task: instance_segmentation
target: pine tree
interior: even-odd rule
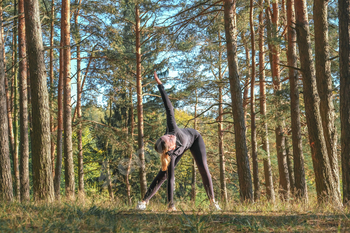
[[[296,190],[295,191],[296,197],[301,198],[307,201],[307,189],[305,177],[304,161],[304,157],[302,149],[301,125],[300,120],[299,96],[298,83],[298,71],[289,67],[290,94],[291,104],[291,117],[292,139],[293,155],[294,163],[295,185]],[[288,38],[288,66],[293,67],[297,67],[296,44],[296,33],[293,27],[294,27],[293,22],[295,22],[294,0],[287,0],[287,16]]]
[[[343,204],[348,204],[350,201],[350,146],[349,142],[350,138],[350,68],[349,64],[350,60],[350,0],[338,0],[339,24],[339,45],[340,77],[340,107],[341,129],[341,151],[342,165],[343,199]]]
[[[33,131],[31,136],[33,161],[34,200],[45,200],[49,202],[53,201],[54,196],[50,150],[50,128],[49,97],[47,87],[45,74],[44,53],[42,38],[41,24],[40,19],[39,4],[37,0],[26,0],[24,3],[27,47],[31,81],[32,107],[32,125]]]
[[[225,31],[226,39],[229,74],[230,86],[232,102],[233,113],[235,133],[236,154],[238,171],[240,191],[241,201],[253,201],[253,194],[251,176],[249,165],[248,154],[246,143],[245,125],[243,111],[243,105],[241,93],[240,82],[238,72],[237,56],[236,51],[237,51],[236,28],[236,0],[225,0],[224,3]]]
[[[25,28],[25,19],[23,15],[19,17],[18,30],[19,60],[20,58],[19,67],[20,95],[20,162],[20,189],[21,201],[29,201],[30,199],[29,172],[29,148],[28,125],[28,108],[27,85],[27,68],[26,51]],[[24,14],[24,0],[19,0],[18,6],[19,14]]]
[[[306,1],[302,0],[295,0],[296,23],[297,41],[299,49],[300,61],[303,78],[303,89],[305,108],[309,137],[309,142],[311,149],[316,185],[317,197],[318,203],[326,202],[329,200],[334,202],[334,204],[339,205],[341,204],[337,192],[337,188],[334,182],[333,176],[331,172],[331,167],[327,152],[326,143],[324,137],[319,106],[319,95],[318,97],[316,82],[314,66],[312,58],[310,37],[307,12]]]
[[[8,124],[5,91],[5,86],[4,88],[5,81],[4,56],[3,58],[4,51],[4,47],[2,37],[3,30],[2,29],[2,18],[0,22],[1,27],[0,34],[0,200],[11,201],[13,200],[13,192],[11,172],[10,158],[9,149]],[[0,13],[2,14],[2,9]]]

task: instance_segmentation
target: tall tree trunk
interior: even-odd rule
[[[80,79],[81,71],[80,47],[80,37],[78,21],[79,13],[79,9],[78,9],[75,15],[75,22],[77,38],[76,40],[77,46],[77,99],[77,106],[78,126],[78,181],[79,185],[78,186],[78,190],[80,195],[84,195],[84,175],[83,156],[83,152],[82,133],[82,128],[81,119],[82,115],[81,106],[81,98],[82,94],[81,87],[81,83]]]
[[[19,11],[18,37],[19,53],[19,69],[20,91],[20,161],[21,159],[20,168],[20,193],[22,202],[30,200],[30,196],[29,177],[29,149],[28,126],[28,108],[27,85],[27,70],[26,51],[25,28],[25,24],[24,11],[24,0],[20,0],[18,5]]]
[[[114,198],[114,195],[112,187],[112,181],[110,171],[110,167],[109,152],[108,148],[109,142],[107,137],[105,147],[105,166],[107,179],[106,179],[108,191],[110,199],[111,200],[115,199]],[[112,97],[110,97],[109,102],[109,115],[108,126],[112,125],[111,124],[112,112]]]
[[[141,54],[140,31],[140,14],[139,9],[137,4],[135,7],[135,19],[136,25],[135,29],[136,37],[136,59],[137,67],[136,65],[137,72],[136,76],[137,92],[137,101],[138,123],[138,149],[139,158],[141,162],[139,173],[141,193],[141,199],[143,198],[146,192],[147,186],[146,174],[145,167],[144,142],[144,137],[143,114],[143,104],[142,99],[143,95],[142,90],[142,80],[141,71],[142,67],[141,64]]]
[[[246,138],[244,116],[242,98],[242,94],[240,85],[240,81],[238,73],[237,53],[236,24],[235,18],[236,12],[236,0],[224,0],[224,8],[225,30],[229,73],[230,89],[232,101],[233,115],[234,121],[235,137],[236,155],[238,171],[240,191],[240,196],[242,201],[253,201],[253,195],[251,175],[249,166],[248,153],[246,143]]]
[[[341,148],[342,170],[343,194],[343,200],[344,204],[350,204],[350,136],[350,65],[349,67],[350,59],[350,0],[338,0],[339,26],[339,46],[340,88],[340,107],[341,129]]]
[[[126,175],[125,179],[126,179],[127,196],[128,200],[128,204],[130,205],[132,204],[131,199],[131,186],[129,180],[129,176],[131,168],[131,165],[133,153],[133,144],[134,138],[133,140],[134,132],[134,117],[133,108],[132,91],[132,87],[130,83],[129,88],[129,105],[130,103],[129,112],[129,124],[130,128],[129,129],[129,133],[130,137],[128,142],[129,144],[129,160]]]
[[[11,87],[9,89],[8,85],[9,81],[7,78],[6,72],[5,74],[4,83],[6,98],[7,117],[8,123],[8,133],[10,144],[9,151],[11,155],[14,147],[14,137],[13,130],[12,111],[12,99],[10,95],[10,91]],[[4,46],[5,42],[4,37],[4,29],[5,28],[1,27],[2,33],[1,31],[2,37],[1,35],[3,49],[3,53],[0,55],[2,56],[4,65],[6,64],[6,59]],[[0,3],[0,11],[1,23],[3,19],[2,3]]]
[[[279,193],[282,200],[287,200],[289,199],[290,191],[290,183],[288,171],[287,157],[285,147],[285,136],[283,131],[283,127],[282,125],[278,125],[275,129],[276,138],[277,156],[278,160],[279,180]]]
[[[269,201],[275,202],[275,195],[273,183],[273,179],[271,163],[269,146],[268,133],[268,127],[266,117],[266,96],[265,73],[265,57],[264,34],[264,28],[263,5],[263,0],[259,0],[259,5],[261,9],[259,16],[259,78],[260,92],[259,90],[260,98],[260,110],[262,122],[263,129],[261,130],[262,134],[261,133],[262,143],[262,147],[265,152],[265,155],[263,160],[266,191],[267,197]]]
[[[63,107],[64,111],[63,117],[64,133],[64,154],[65,176],[65,189],[66,195],[69,199],[73,199],[75,194],[74,167],[73,159],[72,136],[71,108],[71,87],[70,64],[71,55],[70,48],[70,0],[63,0],[62,3],[62,8],[63,34],[63,42],[64,48],[63,53],[64,69],[63,67],[64,93]]]
[[[220,161],[220,183],[221,197],[221,201],[225,201],[224,202],[226,205],[228,201],[227,196],[226,182],[225,173],[225,161],[224,146],[223,121],[223,112],[224,114],[223,107],[223,96],[222,92],[223,86],[223,76],[221,66],[222,60],[221,62],[222,57],[221,48],[221,39],[220,32],[218,33],[219,45],[219,58],[218,56],[219,62],[219,92],[218,90],[219,96],[219,113],[218,122],[219,120],[218,127],[219,151]]]
[[[260,185],[258,167],[257,141],[256,137],[255,108],[255,80],[256,72],[255,49],[255,37],[254,22],[253,18],[254,14],[253,5],[253,0],[250,0],[250,25],[251,39],[252,55],[251,84],[251,89],[250,93],[251,97],[251,104],[250,102],[251,110],[251,142],[252,152],[251,156],[252,156],[253,169],[254,191],[254,200],[256,201],[260,199]]]
[[[246,73],[246,77],[244,82],[243,93],[243,104],[244,118],[245,126],[249,125],[248,124],[247,116],[248,112],[248,105],[250,101],[248,95],[249,90],[249,86],[251,82],[250,71],[250,57],[249,42],[246,42],[246,39],[243,35],[243,42],[245,51],[246,59],[246,68],[247,66]],[[249,161],[251,158],[251,156],[248,149],[247,153],[248,159]],[[247,132],[248,128],[246,126],[245,130],[245,134],[247,134]]]
[[[10,153],[14,153],[12,152],[14,149],[14,138],[13,129],[12,110],[12,99],[10,95],[10,91],[11,87],[8,86],[8,80],[6,75],[5,73],[5,78],[4,82],[5,84],[6,102],[7,111],[8,127],[8,134],[10,142]],[[5,63],[5,55],[4,53],[3,57],[4,65]],[[2,40],[3,45],[4,44],[4,40]],[[2,34],[3,32],[3,27],[2,29]]]
[[[321,120],[330,164],[334,182],[335,182],[338,198],[341,199],[338,162],[337,151],[337,134],[334,121],[335,119],[335,112],[333,102],[333,92],[331,72],[331,62],[329,59],[328,30],[327,13],[328,4],[329,2],[325,0],[314,0],[314,26],[315,36],[315,61],[316,69],[317,89],[320,99],[320,108]]]
[[[315,175],[317,198],[319,203],[330,201],[333,201],[337,205],[341,205],[333,177],[324,137],[320,113],[319,102],[320,102],[317,90],[314,66],[312,60],[312,54],[308,21],[306,1],[302,0],[295,0],[296,22],[297,41],[299,49],[301,69],[303,77],[303,89],[305,106],[305,110],[308,129],[309,138]]]
[[[30,70],[32,101],[32,115],[33,113],[32,122],[33,132],[31,136],[33,170],[34,196],[35,200],[44,200],[49,202],[53,201],[54,197],[51,162],[50,151],[50,126],[49,97],[47,87],[45,74],[44,51],[42,39],[42,34],[40,18],[39,5],[38,0],[26,0],[24,3],[26,31],[26,35],[28,58]]]
[[[249,101],[248,94],[249,87],[250,81],[250,69],[249,71],[250,63],[250,52],[248,46],[248,41],[247,43],[245,39],[243,36],[243,41],[245,50],[246,60],[247,71],[243,89],[243,102],[244,120],[246,126],[247,124],[247,109]],[[246,132],[244,133],[247,133],[247,129],[246,127]],[[249,151],[248,153],[248,158],[249,156]]]
[[[18,149],[18,86],[17,63],[17,20],[14,20],[13,40],[12,63],[12,69],[14,80],[13,78],[13,83],[14,85],[12,86],[13,90],[13,117],[14,123],[13,127],[14,137],[14,145],[12,153],[13,157],[13,164],[15,180],[15,192],[16,198],[19,202],[20,198],[20,177],[19,172]],[[18,15],[17,8],[17,0],[14,0],[14,15]]]
[[[110,163],[108,159],[106,160],[107,172],[107,184],[110,200],[114,200],[114,195],[112,187],[112,181],[110,171]],[[108,151],[108,148],[107,149]]]
[[[290,150],[288,135],[286,135],[285,138],[286,155],[288,170],[290,185],[290,189],[292,194],[296,193],[295,192],[295,183],[293,167],[292,156],[291,157],[289,148]]]
[[[283,124],[284,126],[284,120],[282,115],[279,109],[281,102],[279,95],[279,91],[281,91],[280,77],[279,62],[279,49],[277,44],[271,43],[273,39],[278,37],[278,30],[279,12],[278,1],[272,2],[273,10],[272,14],[267,8],[268,24],[268,34],[269,46],[271,49],[270,56],[271,70],[273,82],[275,98],[275,102],[277,109],[275,116],[276,125],[275,129],[276,143],[277,154],[279,175],[279,189],[280,197],[284,200],[289,200],[290,186],[289,179],[287,162],[285,150]]]
[[[5,72],[4,55],[3,57],[4,51],[4,46],[2,38],[2,32],[3,34],[2,25],[2,18],[1,16],[0,27],[1,25],[0,36],[0,95],[0,201],[13,201],[13,191],[11,171],[10,157],[9,150],[8,123],[7,114],[5,86]],[[2,16],[2,8],[1,6],[0,13]]]
[[[63,83],[63,46],[62,39],[63,35],[61,34],[60,52],[59,59],[60,68],[59,71],[58,92],[57,102],[58,106],[57,121],[57,151],[54,182],[55,197],[58,201],[60,198],[60,186],[61,182],[62,162],[62,142],[63,120],[63,105],[62,101]],[[62,25],[63,21],[61,21]]]
[[[196,164],[194,159],[192,156],[192,171],[191,188],[191,199],[193,203],[195,203],[196,197],[196,179],[197,181],[196,172]],[[194,117],[194,129],[198,130],[197,129],[197,112],[198,98],[197,89],[195,90],[196,98],[195,108]]]
[[[51,15],[50,36],[50,85],[50,108],[51,112],[50,117],[50,121],[51,141],[51,153],[52,169],[53,177],[55,177],[55,145],[53,136],[54,130],[53,110],[54,106],[53,104],[54,92],[54,73],[53,64],[54,58],[53,54],[54,38],[54,0],[52,0],[51,7]]]
[[[293,158],[294,163],[295,185],[295,196],[307,202],[308,200],[307,191],[307,187],[305,179],[304,161],[304,157],[302,149],[301,127],[300,118],[299,98],[298,81],[298,71],[289,67],[290,94],[291,102],[291,120],[292,136]],[[287,16],[288,38],[288,49],[287,54],[288,66],[293,67],[297,67],[296,42],[296,33],[294,27],[295,18],[294,5],[294,0],[287,0]]]

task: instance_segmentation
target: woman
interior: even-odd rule
[[[216,210],[221,210],[219,206],[215,201],[211,176],[208,167],[205,146],[203,139],[199,132],[194,129],[186,128],[181,130],[177,125],[175,119],[173,107],[167,95],[161,82],[157,76],[156,72],[154,72],[154,77],[156,81],[163,100],[166,111],[167,121],[167,127],[165,135],[159,138],[155,144],[155,149],[161,156],[161,160],[162,168],[151,184],[143,200],[137,204],[137,209],[142,210],[146,209],[146,205],[152,197],[158,190],[165,180],[167,180],[168,186],[167,185],[168,201],[168,211],[176,211],[173,200],[173,195],[175,183],[174,170],[179,161],[186,150],[190,149],[191,152],[196,162],[199,171],[201,175],[204,186],[211,203]]]

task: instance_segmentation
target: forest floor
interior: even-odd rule
[[[222,211],[211,211],[207,205],[203,205],[203,209],[197,207],[193,208],[183,203],[177,204],[178,211],[167,213],[164,204],[154,203],[147,207],[147,211],[139,211],[118,202],[102,201],[88,201],[84,203],[80,200],[75,202],[48,203],[31,203],[27,204],[13,203],[0,203],[0,232],[119,232],[209,232],[213,233],[220,232],[343,232],[350,232],[350,212],[348,208],[337,209],[330,205],[322,207],[311,204],[306,205],[287,203],[274,205],[264,202],[249,204],[231,203]]]

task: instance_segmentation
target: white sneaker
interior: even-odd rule
[[[177,211],[176,207],[175,206],[171,206],[173,207],[168,208],[167,212],[173,212]]]
[[[139,202],[138,203],[136,207],[137,210],[145,210],[146,208],[146,203],[145,203],[141,201]]]
[[[221,211],[222,210],[219,205],[218,202],[214,202],[213,205],[214,210],[217,211]]]

